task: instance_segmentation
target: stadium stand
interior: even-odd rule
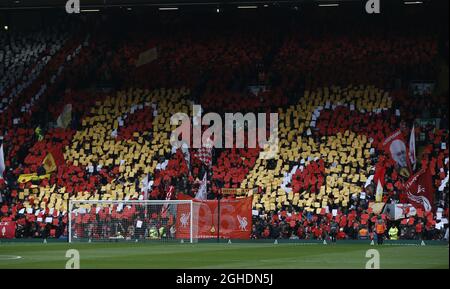
[[[435,189],[434,208],[442,208],[441,216],[448,218],[448,140],[447,111],[439,110],[440,100],[409,98],[407,83],[415,79],[436,79],[439,41],[432,28],[423,28],[415,34],[406,32],[402,35],[386,32],[383,26],[374,32],[362,26],[348,34],[326,32],[320,33],[314,28],[297,30],[295,21],[282,31],[270,20],[236,29],[236,23],[222,26],[214,22],[207,28],[191,17],[174,23],[169,17],[160,20],[165,30],[161,33],[152,33],[136,28],[130,36],[113,36],[109,21],[97,25],[94,31],[63,25],[24,35],[10,32],[0,36],[0,93],[2,97],[0,129],[6,169],[0,183],[0,220],[17,222],[16,238],[67,237],[68,198],[80,200],[115,200],[166,199],[168,191],[196,196],[204,174],[208,175],[209,198],[215,198],[222,188],[253,189],[253,223],[252,238],[324,239],[328,236],[332,221],[339,224],[338,239],[355,239],[373,236],[377,215],[369,204],[375,200],[377,184],[373,176],[382,169],[385,191],[382,201],[389,204],[401,201],[404,183],[408,178],[397,173],[394,163],[383,149],[383,141],[399,128],[408,136],[413,121],[426,111],[429,118],[441,118],[442,126],[424,125],[416,127],[418,168],[429,168]],[[206,112],[277,112],[279,116],[279,158],[268,160],[259,158],[260,149],[238,148],[212,150],[209,164],[197,149],[172,149],[169,138],[174,126],[170,124],[170,117],[177,112],[192,113],[192,104],[201,104]],[[418,209],[416,215],[402,220],[399,229],[400,238],[442,239],[447,227],[439,226],[436,210],[427,212]],[[137,65],[141,53],[158,47],[156,51],[147,65]],[[138,213],[130,209],[121,214],[125,218]],[[399,78],[401,85],[395,87],[392,81]],[[263,90],[256,93],[251,86]]]

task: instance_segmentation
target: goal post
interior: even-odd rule
[[[150,240],[164,242],[168,242],[176,240],[193,243],[198,241],[198,220],[199,204],[191,200],[69,200],[68,231],[68,242],[114,241],[141,241]]]

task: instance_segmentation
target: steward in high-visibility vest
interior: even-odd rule
[[[388,234],[389,232],[389,236],[391,240],[398,240],[398,229],[395,225],[390,228]]]
[[[386,228],[386,226],[384,222],[380,217],[376,224],[375,229],[377,236],[377,242],[379,245],[383,244],[384,235]]]
[[[155,227],[151,227],[149,231],[149,235],[150,239],[158,239],[158,232],[156,228]]]
[[[41,130],[40,126],[39,126],[35,128],[35,134],[38,140],[39,141],[43,140],[42,129]]]
[[[364,240],[368,238],[368,236],[369,232],[368,232],[367,228],[364,227],[360,229],[358,233],[359,234],[359,238],[362,240]]]
[[[164,226],[161,226],[159,229],[159,236],[162,238],[166,238],[166,230]]]

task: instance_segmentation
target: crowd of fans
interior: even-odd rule
[[[252,239],[294,239],[317,240],[329,240],[331,233],[331,227],[334,223],[338,230],[336,238],[340,240],[376,240],[375,227],[380,218],[386,223],[388,230],[385,231],[385,238],[396,240],[400,239],[409,240],[435,240],[448,239],[448,226],[443,225],[438,227],[433,224],[433,217],[429,215],[416,216],[400,220],[390,220],[385,216],[376,216],[368,207],[369,200],[359,200],[355,198],[352,202],[351,209],[347,209],[343,212],[337,212],[336,217],[331,213],[317,214],[313,214],[305,212],[297,212],[290,209],[282,210],[265,214],[261,217],[253,217]],[[389,235],[389,229],[394,228],[398,228],[397,235]],[[448,216],[448,208],[444,214]]]
[[[436,78],[436,63],[438,56],[438,36],[427,30],[416,35],[363,30],[348,34],[299,29],[295,21],[283,29],[269,21],[240,27],[242,18],[223,26],[214,22],[207,28],[193,18],[179,22],[163,19],[158,33],[136,29],[128,36],[114,34],[109,21],[95,25],[91,30],[72,27],[74,33],[68,34],[66,26],[27,36],[13,34],[1,38],[0,62],[0,94],[2,98],[0,126],[6,169],[0,182],[0,221],[14,220],[17,224],[16,237],[67,237],[67,199],[97,198],[140,199],[147,193],[149,199],[166,199],[168,191],[196,196],[203,176],[208,175],[209,198],[214,198],[221,188],[260,188],[254,200],[254,209],[259,213],[253,217],[252,238],[326,239],[332,227],[337,228],[337,239],[375,238],[374,227],[380,217],[390,227],[398,226],[398,237],[405,239],[442,239],[448,226],[436,226],[440,221],[432,212],[393,222],[384,214],[374,214],[368,203],[374,200],[376,183],[365,181],[379,163],[386,169],[384,203],[399,202],[403,181],[382,151],[381,142],[397,128],[402,128],[407,136],[415,119],[428,112],[427,117],[440,118],[443,124],[448,112],[438,109],[442,102],[409,97],[405,85],[394,90],[391,86],[392,79]],[[171,128],[167,123],[174,112],[189,111],[192,103],[201,104],[207,112],[276,112],[280,113],[281,157],[277,160],[261,161],[258,149],[214,149],[208,165],[193,149],[172,151],[169,142]],[[443,209],[442,218],[448,218],[448,185],[441,185],[448,176],[448,127],[416,125],[416,140],[420,150],[418,167],[430,167],[436,192],[436,206]],[[46,175],[42,163],[50,151],[58,167],[49,177],[20,182],[18,177],[24,174]],[[135,67],[139,53],[157,47],[157,59],[143,67]],[[72,106],[70,125],[57,128],[56,121],[69,102]],[[312,203],[327,202],[327,209],[316,210]],[[134,24],[126,23],[122,29],[129,29]],[[122,233],[135,229],[122,228]],[[110,91],[100,91],[105,85]],[[301,197],[288,197],[291,193]],[[165,233],[170,234],[170,225]]]

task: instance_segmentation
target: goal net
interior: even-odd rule
[[[198,204],[190,200],[155,200],[135,201],[85,200],[69,200],[69,211],[68,238],[69,242],[114,241],[134,241],[155,240],[163,242],[174,240],[183,241],[192,243],[198,241]]]

